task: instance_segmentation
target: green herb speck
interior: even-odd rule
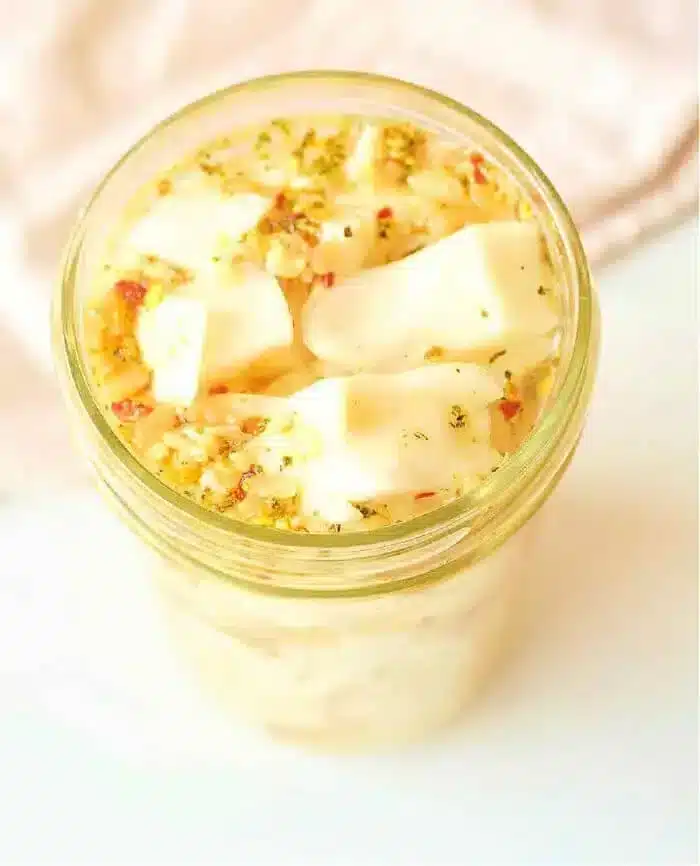
[[[467,418],[465,410],[458,404],[451,405],[449,425],[454,429],[461,429],[465,427],[467,422]]]
[[[266,145],[271,142],[271,135],[266,131],[264,130],[258,134],[255,145],[255,149],[259,151]]]
[[[367,518],[373,516],[377,514],[377,510],[365,505],[359,504],[355,506],[362,516],[363,518]]]

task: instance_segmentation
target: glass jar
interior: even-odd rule
[[[354,746],[405,741],[423,734],[457,717],[499,654],[511,629],[512,593],[517,587],[522,557],[520,528],[553,491],[579,440],[595,373],[599,333],[597,303],[579,236],[561,199],[535,163],[501,131],[472,111],[443,96],[397,80],[357,73],[307,72],[258,79],[215,93],[177,113],[150,132],[111,170],[80,217],[68,247],[54,309],[53,331],[58,369],[74,426],[108,499],[153,552],[153,570],[181,646],[213,693],[278,736],[313,745]],[[136,460],[108,423],[91,387],[81,337],[81,307],[100,257],[105,236],[133,193],[157,172],[232,127],[265,121],[277,115],[350,113],[410,120],[456,143],[475,145],[510,175],[531,201],[543,232],[561,296],[565,320],[558,377],[535,431],[497,473],[468,495],[412,520],[367,533],[322,535],[293,533],[244,524],[203,508],[164,485]]]

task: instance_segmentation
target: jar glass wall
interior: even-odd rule
[[[403,82],[363,74],[311,72],[260,79],[216,93],[174,115],[141,140],[108,174],[79,220],[69,245],[54,309],[54,342],[58,368],[75,430],[109,500],[156,555],[152,566],[180,641],[204,681],[219,697],[274,733],[307,743],[354,744],[406,740],[457,717],[503,646],[508,633],[511,592],[517,587],[522,538],[517,531],[552,491],[578,443],[593,383],[598,344],[597,307],[580,239],[558,194],[530,158],[489,122],[447,98]],[[134,457],[107,421],[92,388],[81,335],[81,314],[108,233],[134,193],[157,173],[207,141],[232,130],[276,117],[343,113],[411,121],[446,140],[479,148],[517,183],[535,211],[551,260],[564,317],[558,375],[539,422],[524,444],[482,485],[459,499],[412,520],[364,533],[297,534],[242,523],[205,509],[163,484]]]

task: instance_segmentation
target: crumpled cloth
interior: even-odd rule
[[[308,68],[356,69],[392,75],[437,89],[478,110],[506,130],[532,154],[562,193],[582,231],[588,254],[595,262],[693,207],[697,199],[697,159],[696,8],[694,0],[363,0],[21,0],[0,0],[2,35],[0,42],[0,317],[0,357],[13,363],[0,365],[1,414],[13,423],[0,424],[0,496],[8,478],[38,485],[31,472],[54,454],[59,477],[73,474],[64,449],[62,421],[49,376],[47,306],[62,247],[79,206],[103,173],[139,135],[168,113],[211,90],[258,75]],[[15,441],[18,425],[23,430],[21,446]]]

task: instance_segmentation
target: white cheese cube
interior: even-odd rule
[[[293,340],[293,321],[283,293],[276,279],[263,271],[248,269],[239,275],[223,270],[216,272],[204,272],[191,283],[178,290],[178,295],[199,301],[207,311],[207,327],[200,379],[205,380],[227,377],[247,366],[264,354],[291,347]]]
[[[381,144],[381,130],[376,124],[366,124],[359,135],[352,153],[348,157],[345,163],[345,175],[351,183],[360,184],[372,184],[375,179],[375,171],[376,161],[379,157]]]
[[[445,488],[453,490],[484,470],[485,459],[489,466],[498,464],[498,455],[488,447],[488,405],[501,395],[500,386],[489,373],[472,364],[437,364],[397,374],[360,374],[344,378],[322,380],[290,398],[290,403],[307,424],[318,431],[321,441],[321,454],[301,467],[302,510],[333,522],[342,522],[338,515],[351,502],[403,493]]]
[[[190,404],[197,394],[204,347],[206,324],[206,308],[195,299],[170,296],[152,310],[143,309],[137,322],[137,338],[143,359],[153,372],[152,391],[157,402],[186,406]]]
[[[226,196],[214,189],[203,188],[184,194],[171,194],[158,199],[151,205],[147,213],[133,225],[124,246],[144,255],[153,255],[183,267],[196,271],[210,264],[222,237],[236,241],[247,231],[254,227],[271,206],[271,199],[254,194],[240,194]]]
[[[549,297],[538,292],[541,275],[539,233],[535,224],[514,221],[471,225],[399,261],[364,271],[337,283],[331,290],[319,287],[312,294],[303,310],[304,339],[309,349],[324,360],[349,367],[361,367],[407,357],[437,345],[450,350],[474,350],[507,343],[512,340],[551,332],[558,320]]]
[[[191,404],[201,383],[208,380],[227,377],[263,357],[273,356],[276,351],[289,349],[293,341],[292,318],[282,291],[274,278],[261,271],[247,271],[239,278],[222,270],[201,272],[195,280],[168,296],[153,309],[143,309],[139,316],[136,333],[144,361],[153,371],[154,395],[157,401],[187,406]]]

